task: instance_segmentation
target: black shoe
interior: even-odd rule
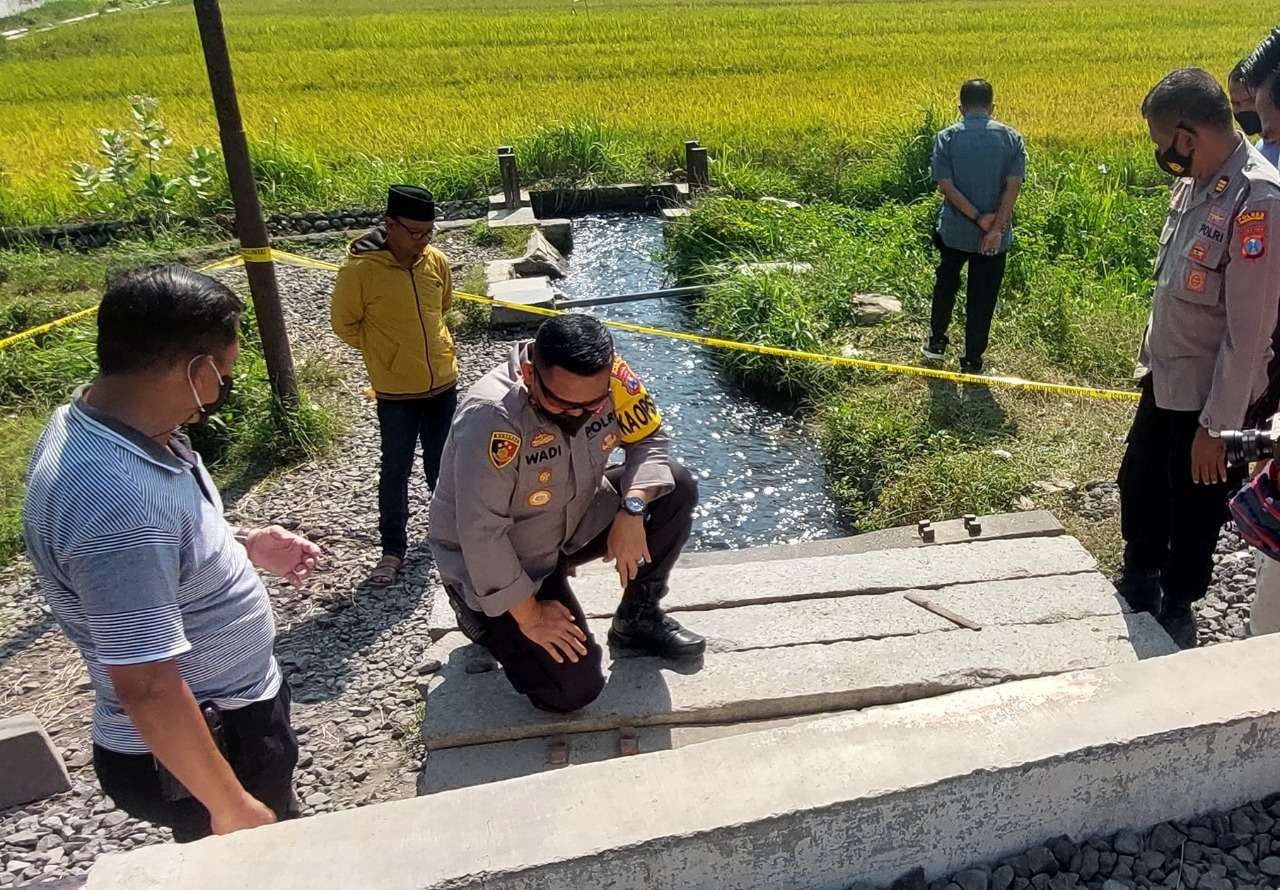
[[[983,363],[982,359],[970,359],[962,357],[959,363],[961,371],[970,374],[981,374],[983,369]]]
[[[1159,574],[1154,572],[1150,573],[1125,572],[1116,583],[1117,592],[1134,612],[1147,612],[1157,616],[1160,611],[1162,594]]]
[[[632,617],[615,616],[607,638],[611,645],[669,659],[691,658],[703,655],[706,645],[705,638],[685,628],[678,622],[656,607],[640,610]]]
[[[1161,609],[1158,620],[1161,625],[1179,648],[1184,649],[1194,648],[1197,644],[1197,628],[1195,616],[1190,604],[1165,602]]]
[[[930,338],[922,348],[922,353],[927,360],[940,362],[944,360],[948,341]]]

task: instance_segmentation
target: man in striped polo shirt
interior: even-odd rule
[[[93,727],[95,768],[104,792],[132,816],[172,828],[178,842],[262,825],[298,814],[292,783],[298,745],[289,722],[290,695],[273,656],[274,622],[267,593],[252,564],[300,584],[321,552],[315,545],[276,526],[244,533],[227,525],[218,491],[179,426],[205,421],[229,396],[243,304],[226,286],[177,265],[131,271],[110,282],[97,315],[100,376],[54,413],[31,458],[24,518],[24,538],[42,590],[60,625],[85,660],[96,694]]]

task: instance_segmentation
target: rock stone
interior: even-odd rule
[[[1067,872],[1060,872],[1052,878],[1050,885],[1050,890],[1074,890],[1079,880],[1078,875]]]
[[[1231,856],[1242,863],[1248,864],[1253,863],[1255,857],[1252,850],[1248,846],[1242,845],[1231,850]]]
[[[915,868],[896,879],[890,886],[890,890],[927,890],[928,886],[923,868]]]
[[[1215,845],[1224,851],[1233,849],[1247,842],[1249,838],[1239,833],[1233,831],[1229,831],[1218,834],[1216,838]]]
[[[1125,830],[1116,834],[1113,843],[1113,847],[1118,854],[1130,856],[1135,856],[1142,852],[1142,842],[1141,838],[1136,832]]]
[[[1068,836],[1063,835],[1049,841],[1047,845],[1063,870],[1070,870],[1069,866],[1077,852],[1077,846]]]
[[[1044,846],[1039,846],[1031,849],[1026,853],[1028,866],[1033,874],[1044,874],[1052,876],[1060,870],[1060,865],[1049,848]]]
[[[855,294],[850,299],[854,324],[861,326],[867,326],[876,325],[902,313],[901,302],[896,298],[891,296],[878,294]]]
[[[329,795],[321,791],[317,791],[307,795],[304,802],[309,806],[314,807],[319,807],[324,806],[330,803],[331,799]]]
[[[1105,876],[1109,876],[1112,872],[1116,865],[1118,860],[1117,854],[1109,850],[1099,852],[1099,873]]]
[[[1007,859],[1006,864],[1014,871],[1016,878],[1027,879],[1031,878],[1032,872],[1028,863],[1028,858],[1026,854],[1018,854]]]
[[[56,746],[40,722],[33,714],[26,713],[0,719],[0,762],[6,766],[0,773],[0,811],[50,797],[71,790],[71,784],[69,775]]]
[[[5,844],[28,849],[34,849],[37,845],[40,839],[40,835],[36,832],[31,830],[23,830],[10,835],[4,838]]]
[[[1031,886],[1037,890],[1049,890],[1052,879],[1048,874],[1035,874],[1031,880]]]
[[[1100,872],[1100,853],[1091,846],[1085,846],[1080,852],[1080,861],[1077,867],[1079,876],[1082,881],[1088,882],[1097,876]]]
[[[1246,812],[1242,810],[1235,810],[1230,817],[1231,830],[1239,834],[1247,835],[1251,835],[1256,833],[1258,829],[1252,817]]]
[[[1150,872],[1164,867],[1166,861],[1166,857],[1164,853],[1154,850],[1150,850],[1143,853],[1139,858],[1142,863]]]
[[[1002,864],[992,872],[989,884],[989,890],[1010,890],[1015,880],[1015,874],[1013,868],[1007,864]]]
[[[105,827],[112,828],[120,825],[127,821],[129,817],[125,812],[119,810],[115,810],[106,814],[102,819],[102,823]]]
[[[1132,890],[1134,885],[1131,882],[1114,879],[1109,879],[1102,884],[1102,890]]]
[[[1206,845],[1211,846],[1216,843],[1216,835],[1211,829],[1201,826],[1190,826],[1187,832],[1189,839],[1201,845]]]
[[[989,876],[986,870],[980,869],[968,869],[954,874],[953,881],[963,890],[988,890],[989,884]]]
[[[1178,851],[1185,840],[1185,836],[1170,824],[1166,822],[1158,824],[1151,833],[1149,840],[1149,846],[1151,850],[1164,854],[1168,854]]]
[[[513,272],[520,277],[535,277],[544,276],[553,280],[563,278],[567,272],[567,262],[562,254],[546,238],[538,228],[531,231],[524,254],[512,264]]]
[[[1258,864],[1259,869],[1266,875],[1274,877],[1280,877],[1280,857],[1273,856],[1269,856],[1262,859]]]
[[[1236,890],[1233,882],[1225,877],[1220,877],[1213,875],[1209,875],[1202,878],[1199,883],[1198,890]]]

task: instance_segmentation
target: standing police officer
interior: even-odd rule
[[[565,578],[575,566],[600,557],[614,560],[623,594],[608,637],[612,644],[670,658],[702,655],[706,641],[663,613],[659,606],[670,572],[688,538],[697,497],[697,484],[687,470],[670,459],[661,415],[639,379],[615,352],[611,334],[597,320],[585,315],[562,315],[544,322],[533,341],[516,344],[508,362],[487,374],[463,398],[445,446],[439,483],[431,503],[429,535],[435,559],[464,634],[491,651],[516,689],[542,709],[568,713],[593,701],[603,687],[602,653]],[[609,457],[620,446],[626,458],[621,465],[607,468]]]
[[[1207,592],[1218,533],[1226,518],[1225,499],[1231,489],[1220,432],[1240,427],[1252,402],[1263,392],[1280,297],[1280,267],[1275,240],[1280,226],[1280,174],[1233,127],[1231,107],[1219,84],[1203,69],[1185,68],[1170,73],[1149,92],[1142,105],[1159,166],[1176,179],[1156,261],[1153,305],[1140,355],[1141,395],[1119,476],[1125,563],[1118,589],[1134,607],[1154,613],[1180,646],[1195,645],[1195,622],[1190,606]]]

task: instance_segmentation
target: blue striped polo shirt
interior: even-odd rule
[[[274,622],[266,590],[224,517],[221,499],[201,460],[183,435],[174,433],[167,450],[138,431],[97,411],[84,401],[82,388],[70,404],[57,409],[36,445],[28,470],[23,535],[42,590],[59,624],[84,659],[96,693],[92,740],[106,749],[127,754],[148,754],[147,746],[124,711],[105,668],[176,659],[180,673],[197,700],[232,709],[275,697],[282,680],[273,655]]]

